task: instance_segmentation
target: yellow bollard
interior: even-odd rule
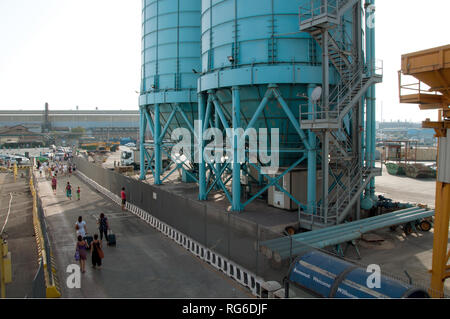
[[[12,273],[11,254],[12,253],[8,252],[8,247],[7,242],[0,238],[0,290],[0,294],[1,298],[6,298],[6,284],[11,283],[12,281]]]

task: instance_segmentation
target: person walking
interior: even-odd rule
[[[122,205],[122,211],[125,211],[126,199],[125,187],[122,187],[121,193]]]
[[[104,214],[105,213],[101,213],[100,216],[100,217],[97,222],[99,226],[100,240],[103,240],[103,233],[105,236],[105,240],[108,241],[108,237],[107,232],[109,228],[109,224],[107,219]]]
[[[80,200],[80,196],[81,192],[79,185],[78,188],[76,192],[77,194],[77,200],[79,201]]]
[[[98,234],[94,234],[94,239],[91,245],[92,266],[94,268],[101,269],[102,263],[102,259],[104,258],[104,254],[102,248],[102,244],[101,240],[98,240]]]
[[[72,167],[70,164],[68,168],[69,178],[72,176]]]
[[[56,175],[55,174],[52,178],[51,185],[52,185],[52,189],[55,196],[56,195],[57,183]]]
[[[82,216],[79,216],[75,226],[75,228],[77,231],[77,235],[81,235],[83,239],[86,235],[87,231],[86,222],[82,220]]]
[[[72,199],[72,186],[71,186],[69,181],[68,180],[66,187],[66,195],[71,201]]]
[[[75,258],[77,260],[79,260],[80,264],[80,268],[82,273],[85,273],[85,265],[87,257],[87,252],[88,246],[86,242],[81,235],[78,235],[77,240]]]

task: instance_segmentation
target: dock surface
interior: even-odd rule
[[[58,184],[56,197],[52,192],[50,182],[43,177],[38,179],[38,191],[41,196],[56,262],[59,279],[61,283],[63,298],[252,298],[251,292],[191,254],[185,249],[164,236],[147,224],[128,212],[123,212],[120,207],[86,184],[76,176],[68,177],[58,177]],[[67,266],[76,263],[74,257],[76,240],[75,223],[79,215],[86,221],[88,234],[98,233],[96,221],[101,212],[109,219],[110,226],[117,238],[117,247],[103,245],[104,255],[102,270],[91,268],[91,260],[89,256],[86,265],[86,273],[82,274],[81,288],[67,289],[66,280],[70,274],[66,272]],[[65,195],[64,185],[69,180],[75,190],[79,185],[81,189],[81,200],[77,201],[75,195],[70,201]]]

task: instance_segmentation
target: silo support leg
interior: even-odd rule
[[[145,146],[145,133],[147,126],[147,122],[146,117],[144,113],[144,111],[141,107],[140,114],[140,164],[141,162],[140,169],[140,178],[141,180],[145,180],[147,171],[145,164],[145,157],[146,153]]]
[[[237,212],[242,210],[240,199],[241,201],[241,184],[240,179],[241,171],[241,165],[239,159],[239,151],[238,138],[237,134],[233,131],[232,134],[233,155],[232,180],[232,211]],[[240,92],[239,87],[232,87],[232,95],[233,99],[232,104],[232,114],[233,130],[234,130],[240,128]]]
[[[160,176],[161,178],[161,146],[160,133],[161,129],[160,120],[160,108],[159,104],[155,104],[155,109],[154,138],[154,143],[155,165],[155,169],[154,184],[156,185],[160,185],[161,183]]]
[[[316,206],[317,196],[316,192],[317,176],[317,161],[316,140],[316,136],[314,132],[310,131],[308,136],[309,140],[310,150],[308,150],[308,155],[307,190],[307,198],[308,214],[316,214]],[[311,100],[311,96],[316,86],[314,85],[308,85],[308,96],[310,97],[308,101],[308,107],[309,119],[312,120],[313,108],[313,104]]]
[[[204,149],[203,132],[205,127],[203,122],[205,115],[205,100],[204,95],[200,93],[198,96],[198,116],[201,120],[199,127],[198,125],[197,140],[198,145],[199,175],[199,200],[207,200],[206,185],[206,167],[204,157]],[[208,103],[208,111],[209,113],[210,107],[210,103]],[[210,114],[207,112],[207,116]]]

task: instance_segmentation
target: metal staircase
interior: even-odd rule
[[[329,204],[327,208],[324,207],[321,200],[316,208],[316,215],[310,215],[300,211],[300,223],[302,228],[308,229],[318,229],[340,224],[345,221],[354,206],[360,197],[360,195],[368,185],[371,179],[377,176],[381,176],[381,168],[376,168],[364,167],[359,162],[359,160],[354,160],[345,173],[339,176],[344,176],[333,188],[330,193],[328,199]]]
[[[348,71],[352,78],[343,77],[330,96],[329,106],[327,110],[322,106],[318,106],[314,109],[313,114],[306,113],[302,113],[301,122],[302,128],[314,130],[329,129],[341,129],[344,118],[354,106],[358,104],[371,86],[382,82],[382,67],[362,66],[355,72]]]
[[[303,5],[300,9],[300,31],[308,32],[324,51],[323,67],[334,67],[340,79],[328,94],[324,92],[322,101],[314,105],[307,113],[301,111],[300,122],[302,129],[317,131],[323,145],[327,142],[327,160],[323,169],[330,171],[330,176],[334,177],[335,181],[331,186],[327,185],[328,194],[319,201],[314,214],[300,213],[300,222],[302,227],[311,229],[326,227],[342,223],[348,216],[373,177],[381,175],[381,170],[365,166],[356,148],[359,143],[348,134],[344,124],[347,115],[354,116],[358,110],[359,104],[371,86],[382,82],[383,68],[373,63],[369,65],[360,60],[351,45],[352,41],[343,28],[340,28],[343,16],[361,0],[305,0]],[[324,76],[324,85],[329,85],[328,78]],[[324,132],[328,132],[328,139],[324,140]]]
[[[352,67],[352,59],[351,57],[352,53],[344,48],[344,44],[340,40],[341,44],[336,41],[331,33],[327,30],[324,31],[328,33],[328,47],[329,57],[331,62],[339,73],[341,78],[348,81],[350,76],[352,75],[351,71]],[[320,46],[323,47],[323,34],[321,29],[318,29],[310,33],[311,35]]]
[[[300,31],[305,31],[312,28],[325,28],[339,24],[340,20],[345,13],[360,0],[308,0],[303,7],[300,8]]]

